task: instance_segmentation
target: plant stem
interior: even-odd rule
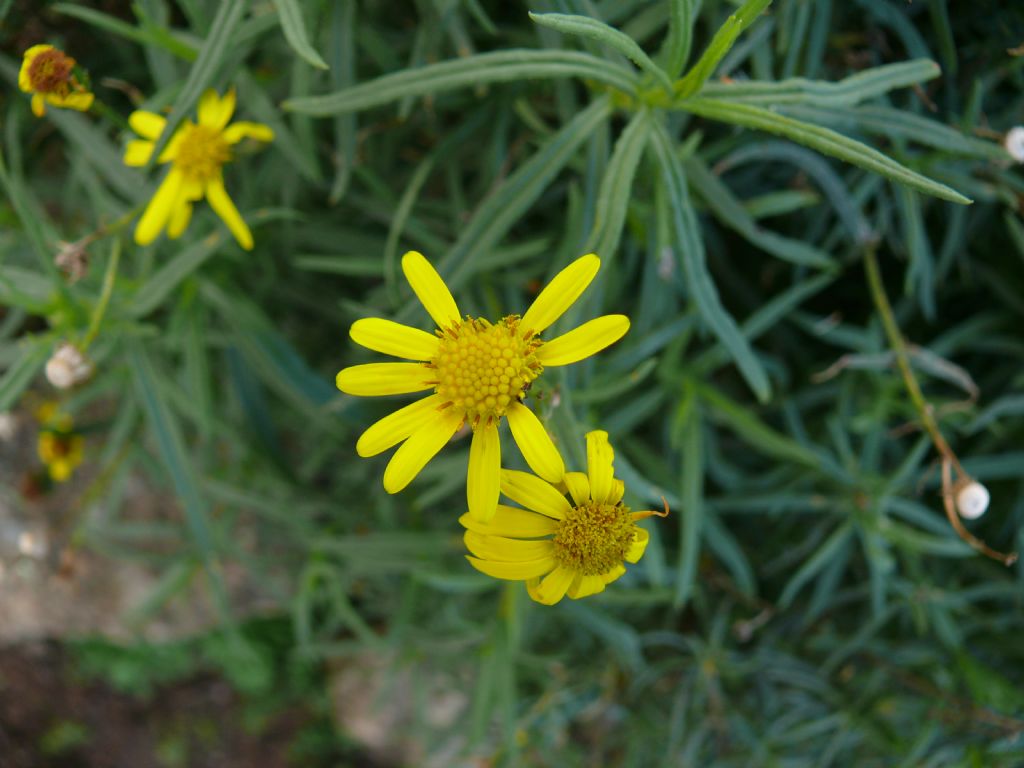
[[[100,298],[91,317],[89,329],[80,346],[80,350],[84,353],[96,336],[110,299],[116,278],[121,248],[121,241],[118,237],[113,242],[111,253],[104,276]]]

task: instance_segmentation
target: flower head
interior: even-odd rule
[[[90,92],[87,73],[76,65],[76,60],[50,45],[43,44],[30,47],[24,54],[18,82],[21,91],[32,94],[31,109],[38,118],[44,116],[47,103],[53,106],[86,112],[92,105],[95,96]]]
[[[623,562],[636,563],[643,554],[649,539],[648,532],[635,524],[638,520],[654,515],[664,516],[667,512],[644,511],[634,512],[621,503],[625,484],[614,477],[613,452],[605,431],[593,431],[587,434],[588,472],[566,472],[563,483],[555,484],[525,472],[502,469],[501,493],[525,508],[499,505],[493,519],[483,522],[466,513],[459,520],[466,529],[464,540],[472,555],[466,557],[473,566],[485,574],[501,579],[526,581],[528,592],[535,601],[550,605],[559,602],[564,595],[577,599],[603,591],[606,586],[626,572]]]
[[[473,429],[467,483],[469,513],[482,520],[490,519],[497,507],[501,456],[498,428],[501,418],[507,417],[512,436],[532,470],[552,483],[561,481],[565,465],[542,423],[522,401],[527,388],[548,367],[567,365],[593,355],[621,338],[629,328],[629,319],[622,315],[601,316],[547,342],[539,336],[575,302],[597,273],[601,260],[594,254],[581,257],[560,272],[540,294],[523,316],[509,315],[493,323],[481,318],[463,317],[441,277],[421,254],[411,251],[403,257],[402,268],[415,293],[437,325],[433,334],[380,318],[358,319],[349,330],[353,340],[369,349],[416,362],[363,364],[345,368],[337,376],[337,387],[348,394],[366,396],[403,394],[430,390],[434,393],[383,418],[364,432],[355,446],[360,456],[374,456],[402,442],[384,473],[384,487],[390,494],[402,490],[465,423]]]
[[[69,415],[60,411],[56,404],[47,402],[40,406],[35,413],[40,423],[40,430],[37,441],[37,453],[44,465],[51,480],[61,482],[68,480],[73,472],[82,462],[84,454],[84,438],[74,431],[73,421]]]
[[[1004,138],[1004,146],[1006,150],[1017,163],[1024,163],[1024,127],[1020,126],[1015,126],[1008,131]]]
[[[92,363],[77,347],[69,343],[65,342],[60,345],[47,362],[45,368],[45,374],[48,381],[55,387],[59,389],[67,389],[77,385],[88,379],[94,371],[94,367]]]
[[[232,159],[232,147],[246,137],[269,143],[274,137],[272,129],[264,124],[242,121],[229,124],[235,108],[236,97],[233,88],[221,99],[214,90],[207,90],[199,100],[197,124],[187,120],[179,127],[158,158],[160,164],[170,163],[171,167],[140,219],[135,230],[135,242],[144,246],[154,241],[165,228],[170,239],[180,237],[190,221],[193,203],[205,197],[244,249],[251,250],[253,246],[252,234],[225,189],[222,172],[222,166]],[[144,138],[129,141],[124,158],[125,165],[139,167],[148,164],[156,143],[166,124],[165,117],[147,111],[135,111],[129,117],[129,124],[137,134]]]

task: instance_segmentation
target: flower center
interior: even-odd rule
[[[28,77],[34,91],[41,93],[51,93],[55,92],[66,93],[68,89],[68,83],[71,78],[76,61],[58,50],[52,49],[38,54],[31,62],[28,69]]]
[[[635,536],[634,522],[629,508],[621,504],[611,505],[589,501],[575,508],[559,524],[553,539],[555,557],[559,564],[587,576],[603,574],[622,564]]]
[[[205,182],[215,177],[224,163],[231,159],[230,148],[221,136],[221,131],[202,125],[189,125],[184,128],[184,133],[180,143],[174,165],[188,177],[196,181]]]
[[[457,325],[437,333],[441,338],[440,352],[430,363],[436,370],[438,382],[434,391],[453,407],[459,409],[474,428],[482,421],[501,419],[511,403],[521,399],[528,386],[541,372],[543,367],[535,355],[543,341],[533,335],[525,339],[519,332],[520,317],[512,315],[494,325],[482,318],[468,318]]]

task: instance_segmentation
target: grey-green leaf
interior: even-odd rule
[[[328,69],[327,65],[319,54],[310,43],[302,16],[302,9],[297,0],[272,0],[278,12],[280,23],[286,39],[295,52],[302,58],[314,67],[321,69]]]

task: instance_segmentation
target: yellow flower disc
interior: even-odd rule
[[[188,125],[183,132],[174,164],[185,176],[196,181],[204,182],[218,175],[222,166],[231,159],[231,149],[223,137],[223,131],[201,125]]]
[[[510,404],[521,399],[528,386],[544,369],[535,353],[542,343],[537,337],[523,338],[519,332],[519,316],[508,316],[495,325],[484,319],[468,319],[440,333],[441,341],[440,351],[429,364],[436,369],[437,384],[435,392],[460,413],[474,426],[490,420],[496,421],[504,415]]]
[[[622,564],[636,536],[636,529],[630,509],[621,504],[611,505],[589,501],[575,508],[559,523],[553,539],[555,560],[560,564],[586,576],[595,576],[603,574]]]

